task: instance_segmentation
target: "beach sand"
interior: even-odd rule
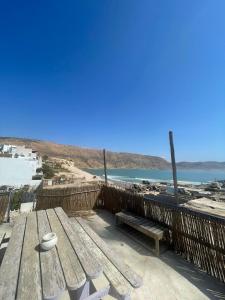
[[[54,161],[61,163],[62,168],[66,169],[68,171],[66,172],[60,172],[56,175],[60,176],[64,175],[67,177],[72,177],[75,179],[89,182],[90,181],[101,181],[102,179],[98,176],[94,176],[94,175],[87,172],[78,168],[75,166],[73,161],[71,161],[64,159],[54,158]]]

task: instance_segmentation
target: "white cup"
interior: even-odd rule
[[[58,239],[56,233],[52,232],[51,232],[47,234],[42,237],[42,240],[41,245],[40,243],[42,249],[47,251],[48,250],[52,249],[57,243]]]

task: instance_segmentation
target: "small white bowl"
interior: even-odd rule
[[[52,249],[57,243],[58,239],[56,234],[53,232],[51,232],[47,234],[42,237],[42,240],[41,245],[40,243],[42,249],[47,251],[48,250]]]

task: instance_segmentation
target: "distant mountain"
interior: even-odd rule
[[[47,155],[50,157],[55,157],[74,160],[75,165],[79,168],[103,168],[103,159],[102,150],[96,149],[83,148],[78,146],[64,145],[51,142],[32,139],[22,138],[4,137],[0,137],[0,144],[5,144],[24,145],[38,151],[42,155]],[[139,168],[162,169],[167,169],[171,168],[170,162],[167,161],[161,157],[137,154],[129,153],[115,152],[107,151],[107,164],[108,168]],[[177,168],[182,169],[200,169],[207,170],[214,169],[225,170],[225,162],[216,162],[210,161],[208,162],[181,162],[177,163]]]
[[[67,159],[72,159],[78,168],[103,168],[103,157],[102,150],[94,149],[83,148],[76,146],[57,144],[52,142],[21,138],[4,137],[0,137],[0,144],[5,144],[24,145],[38,151],[42,155],[47,155],[50,157],[55,157]],[[166,169],[170,168],[170,163],[164,159],[156,156],[152,156],[136,154],[128,153],[119,153],[115,152],[107,151],[107,168],[139,168],[162,169]]]
[[[205,162],[181,162],[177,163],[177,167],[180,169],[191,169],[214,170],[225,170],[225,162],[207,161]]]

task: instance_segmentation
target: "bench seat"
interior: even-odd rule
[[[155,252],[158,257],[160,253],[159,248],[159,241],[162,240],[165,234],[165,232],[168,229],[155,223],[150,220],[136,215],[129,212],[120,212],[116,214],[116,224],[119,224],[124,223],[130,226],[155,240]]]

